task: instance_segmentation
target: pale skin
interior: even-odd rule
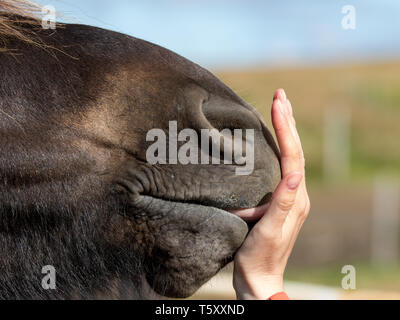
[[[236,214],[243,217],[247,216],[259,220],[249,234],[234,259],[234,270],[233,283],[238,299],[259,299],[264,300],[279,292],[283,291],[283,277],[287,262],[301,228],[310,210],[310,204],[305,181],[305,160],[299,136],[297,132],[291,104],[283,90],[279,89],[275,92],[272,108],[272,120],[281,153],[282,180],[276,189],[271,200],[268,204],[256,208],[242,210]]]

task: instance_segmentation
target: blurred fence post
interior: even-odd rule
[[[350,169],[350,139],[351,113],[349,109],[329,106],[324,111],[324,117],[323,126],[324,130],[323,143],[323,172],[325,181],[329,182],[345,180],[348,177]]]
[[[398,263],[399,254],[400,228],[400,218],[399,214],[400,208],[400,187],[399,182],[391,178],[382,176],[378,176],[375,180],[373,190],[371,242],[371,259],[372,263],[377,264],[385,263],[396,264]]]

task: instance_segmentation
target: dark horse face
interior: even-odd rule
[[[109,31],[80,25],[67,25],[54,31],[37,30],[37,37],[45,46],[40,47],[8,37],[6,46],[17,50],[0,53],[0,143],[2,151],[0,158],[1,209],[0,228],[0,298],[35,298],[90,297],[115,291],[116,282],[129,283],[137,289],[136,296],[140,298],[140,284],[143,277],[157,293],[172,297],[185,297],[191,295],[230,260],[243,241],[248,231],[247,223],[228,211],[233,209],[253,207],[265,201],[275,188],[280,179],[278,152],[271,135],[259,115],[231,90],[208,71],[168,50],[141,40]],[[249,175],[237,175],[235,164],[150,164],[145,154],[152,142],[146,140],[147,133],[156,127],[168,133],[169,121],[176,121],[178,132],[187,127],[198,132],[202,129],[254,129],[254,168]],[[52,264],[57,272],[57,290],[44,290],[41,286],[41,267]]]

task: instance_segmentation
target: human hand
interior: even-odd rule
[[[306,188],[304,167],[305,165],[304,156],[299,136],[297,132],[291,104],[283,89],[276,90],[272,107],[272,120],[281,152],[282,179],[275,191],[270,202],[262,206],[256,208],[240,210],[235,213],[239,216],[249,215],[261,218],[250,232],[234,259],[234,270],[233,283],[238,299],[260,299],[264,300],[276,293],[283,291],[283,276],[287,262],[301,228],[310,210],[310,203]]]

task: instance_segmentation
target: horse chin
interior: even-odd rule
[[[148,226],[154,233],[151,249],[147,251],[146,278],[152,289],[158,294],[169,297],[182,298],[190,296],[230,261],[243,242],[248,232],[248,227],[245,221],[233,214],[221,209],[202,205],[169,201],[148,196],[140,196],[135,202],[137,208],[149,215]]]

